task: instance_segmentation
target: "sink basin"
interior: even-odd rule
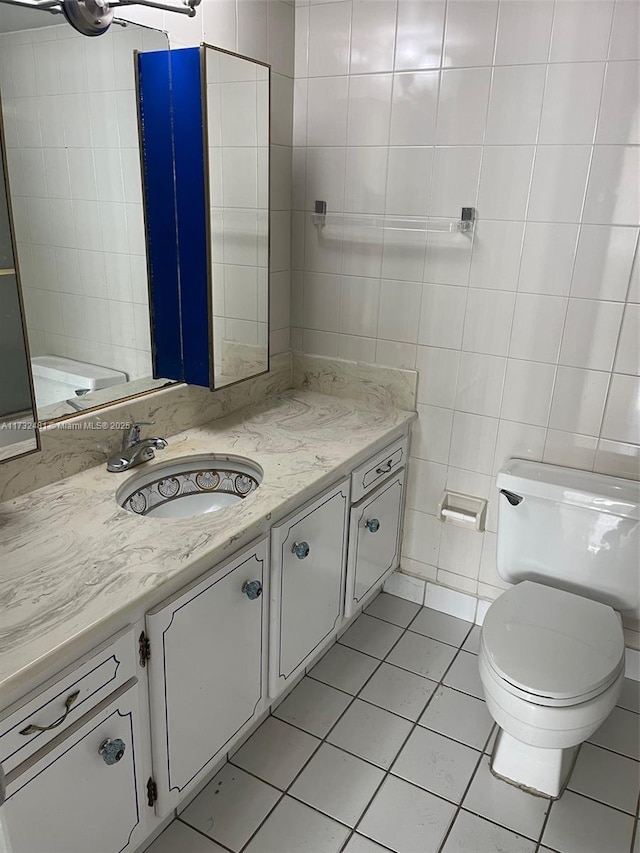
[[[180,458],[160,463],[128,479],[117,491],[116,500],[122,508],[137,515],[155,518],[186,518],[214,512],[239,503],[258,488],[262,480],[263,472],[259,465],[247,458],[231,455],[207,454]]]

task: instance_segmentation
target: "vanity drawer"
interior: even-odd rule
[[[136,674],[136,643],[133,628],[127,628],[106,642],[80,664],[73,665],[48,682],[44,688],[30,694],[18,708],[14,708],[0,720],[0,761],[6,774],[65,730],[67,726],[85,714],[106,697]],[[22,734],[30,726],[50,727],[44,731],[36,730]]]
[[[407,439],[406,434],[390,444],[353,471],[352,477],[351,496],[352,503],[356,503],[373,488],[384,480],[389,474],[398,470],[406,463],[408,454]]]

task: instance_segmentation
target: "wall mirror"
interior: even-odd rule
[[[139,55],[139,80],[147,228],[154,323],[166,331],[157,337],[158,357],[168,374],[179,341],[181,350],[183,377],[188,382],[217,389],[269,371],[269,154],[270,66],[208,46],[169,52],[169,66],[163,53]],[[173,203],[177,212],[177,247],[179,275],[179,310],[169,307],[174,289],[171,254],[173,247],[167,245],[168,222],[165,213]],[[167,179],[167,127],[171,128],[176,181],[173,190]],[[171,92],[161,103],[160,92]]]
[[[212,294],[214,386],[219,387],[268,370],[269,182],[269,69],[255,62],[205,46],[203,91],[207,120],[207,144],[205,155],[210,241],[209,284]]]
[[[0,413],[18,404],[7,403],[9,394],[17,396],[23,409],[30,396],[29,365],[32,373],[38,421],[55,420],[163,386],[168,380],[155,372],[153,365],[135,75],[135,51],[167,49],[166,34],[142,27],[115,24],[97,40],[77,34],[67,23],[41,12],[0,4],[0,95],[6,152],[6,187],[13,219],[13,253],[22,299],[29,357],[25,372],[17,354],[10,363],[4,356]],[[21,325],[18,288],[11,274],[0,279],[2,300],[2,345],[12,336],[18,354]]]
[[[28,359],[28,354],[19,287],[16,274],[8,203],[4,177],[6,159],[1,122],[0,125],[0,216],[0,461],[38,449],[38,434],[34,424],[36,420]]]

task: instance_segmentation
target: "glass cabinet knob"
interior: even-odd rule
[[[255,580],[253,581],[246,581],[243,583],[242,590],[250,600],[254,600],[259,598],[262,594],[263,589],[261,581]]]
[[[375,518],[365,521],[365,527],[372,533],[376,533],[380,528],[380,521]]]
[[[108,738],[103,741],[99,747],[98,752],[102,757],[104,761],[107,765],[112,765],[120,761],[125,754],[126,746],[124,742],[120,739],[110,739]]]
[[[298,559],[305,559],[309,555],[310,551],[310,547],[308,543],[304,541],[300,542],[294,542],[291,549],[292,553],[296,555]]]

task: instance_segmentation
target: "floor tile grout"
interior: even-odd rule
[[[312,753],[301,766],[288,785],[283,789],[235,763],[233,759],[239,750],[234,751],[234,757],[227,756],[227,762],[257,780],[274,788],[279,795],[276,801],[238,852],[245,851],[286,797],[309,808],[316,813],[346,829],[348,834],[339,849],[343,852],[354,836],[361,834],[359,828],[384,784],[392,777],[405,783],[419,791],[453,806],[455,810],[437,850],[442,852],[461,812],[474,815],[480,819],[531,841],[535,844],[535,853],[539,853],[555,801],[549,800],[545,810],[541,828],[536,839],[465,807],[463,803],[485,757],[490,755],[488,750],[497,727],[493,724],[482,749],[420,723],[435,696],[442,687],[481,702],[481,698],[462,689],[444,684],[445,679],[463,652],[477,658],[477,653],[463,648],[475,627],[475,623],[468,623],[469,627],[458,645],[410,628],[425,608],[419,606],[406,627],[363,610],[356,614],[347,631],[354,625],[362,615],[399,629],[400,633],[382,658],[342,641],[346,631],[326,649],[321,658],[301,676],[295,685],[262,722],[272,716],[279,722],[314,738],[318,741]],[[382,772],[382,777],[352,826],[303,800],[291,792],[294,786],[325,744]],[[417,730],[428,731],[479,754],[461,796],[453,800],[396,774],[393,770],[408,742]],[[328,738],[353,706],[357,699],[409,724],[409,731],[386,768],[341,746],[329,742]],[[348,696],[349,701],[322,737],[296,724],[277,716],[277,711],[287,699],[300,685],[305,677]],[[362,693],[379,672],[384,663],[399,670],[423,679],[433,686],[431,694],[417,715],[416,719],[411,719],[363,697]],[[408,632],[442,644],[454,650],[453,657],[438,680],[389,661],[388,657]],[[354,694],[312,675],[314,667],[338,644],[375,661],[376,666]],[[576,796],[605,807],[632,819],[631,853],[636,835],[639,831],[638,816],[640,809],[640,795],[634,813],[601,801],[591,795],[575,791],[567,786],[567,790]],[[226,851],[230,848],[188,823],[181,814],[174,817],[212,842],[218,844]],[[638,762],[635,758],[601,745],[588,742],[590,746]],[[397,853],[373,837],[374,842],[390,853]],[[245,743],[260,729],[259,725]],[[636,711],[615,706],[632,713]]]
[[[181,816],[182,815],[178,815],[173,819],[180,822],[211,842],[217,844],[229,853],[234,853],[234,851],[219,841],[215,841],[209,836],[205,833],[196,827],[184,820]]]
[[[369,801],[355,825],[354,830],[355,832],[358,828],[366,815],[374,800],[381,788],[392,773],[390,769],[394,766],[395,762],[416,729],[418,725],[417,720],[412,727],[397,753],[385,775],[381,781],[373,796]],[[421,714],[423,714],[437,692],[438,688],[443,685],[444,679],[456,660],[462,646],[460,646],[449,664],[445,669],[432,694],[429,698]],[[441,799],[445,800],[445,802],[451,802],[437,795],[432,792],[426,792]],[[426,791],[422,787],[415,785],[413,786],[422,791]],[[413,784],[407,780],[403,780],[405,783],[413,785]],[[409,625],[405,631],[405,634],[409,629]],[[475,768],[471,778],[475,775]],[[480,753],[480,761],[481,759],[483,753]],[[466,636],[461,644],[466,640]],[[401,638],[397,638],[399,643]],[[393,778],[399,778],[398,776]],[[415,614],[417,615],[420,611]],[[404,636],[404,634],[400,636]]]
[[[355,696],[351,694],[346,693],[346,691],[340,691],[350,696],[351,700],[349,703],[339,715],[334,722],[330,727],[326,733],[323,738],[319,739],[320,742],[312,754],[300,769],[291,782],[284,791],[282,795],[274,805],[272,809],[271,809],[246,843],[242,849],[245,850],[252,840],[260,830],[266,821],[273,812],[282,801],[289,791],[306,768],[310,763],[314,757],[318,753],[322,746],[324,744],[328,742],[327,739],[331,733],[354,703],[357,695]],[[373,658],[379,662],[375,669],[371,674],[361,689],[365,686],[373,675],[379,668],[382,661],[377,658]],[[321,814],[325,814],[317,809],[305,803],[306,806]],[[324,653],[326,654],[336,645],[338,641],[336,643],[332,643],[328,650]],[[354,619],[354,623],[363,614],[361,613]],[[340,825],[347,826],[343,823],[341,821],[337,821]],[[281,722],[291,725],[287,721],[279,720]],[[372,762],[366,762],[376,766]],[[403,632],[400,636],[404,636],[404,630]],[[368,809],[370,802],[366,807]],[[303,728],[299,730],[304,731]],[[309,735],[311,733],[305,732]],[[309,677],[306,674],[305,677]],[[326,686],[332,686],[331,684]],[[260,780],[264,782],[266,780]],[[319,683],[325,683],[323,682],[318,682]],[[351,830],[351,827],[348,828]],[[398,642],[400,638],[399,636]],[[342,750],[346,752],[346,750]]]
[[[565,791],[569,792],[595,803],[602,805],[628,817],[635,819],[636,811],[631,812],[617,806],[615,806],[610,803],[599,800],[593,796],[574,789],[567,784]],[[551,801],[556,803],[557,801]]]
[[[441,853],[444,847],[462,809],[462,804],[470,788],[486,753],[486,749],[491,740],[494,731],[497,726],[493,725],[486,740],[478,760],[463,792],[452,819],[438,848],[438,853]]]

